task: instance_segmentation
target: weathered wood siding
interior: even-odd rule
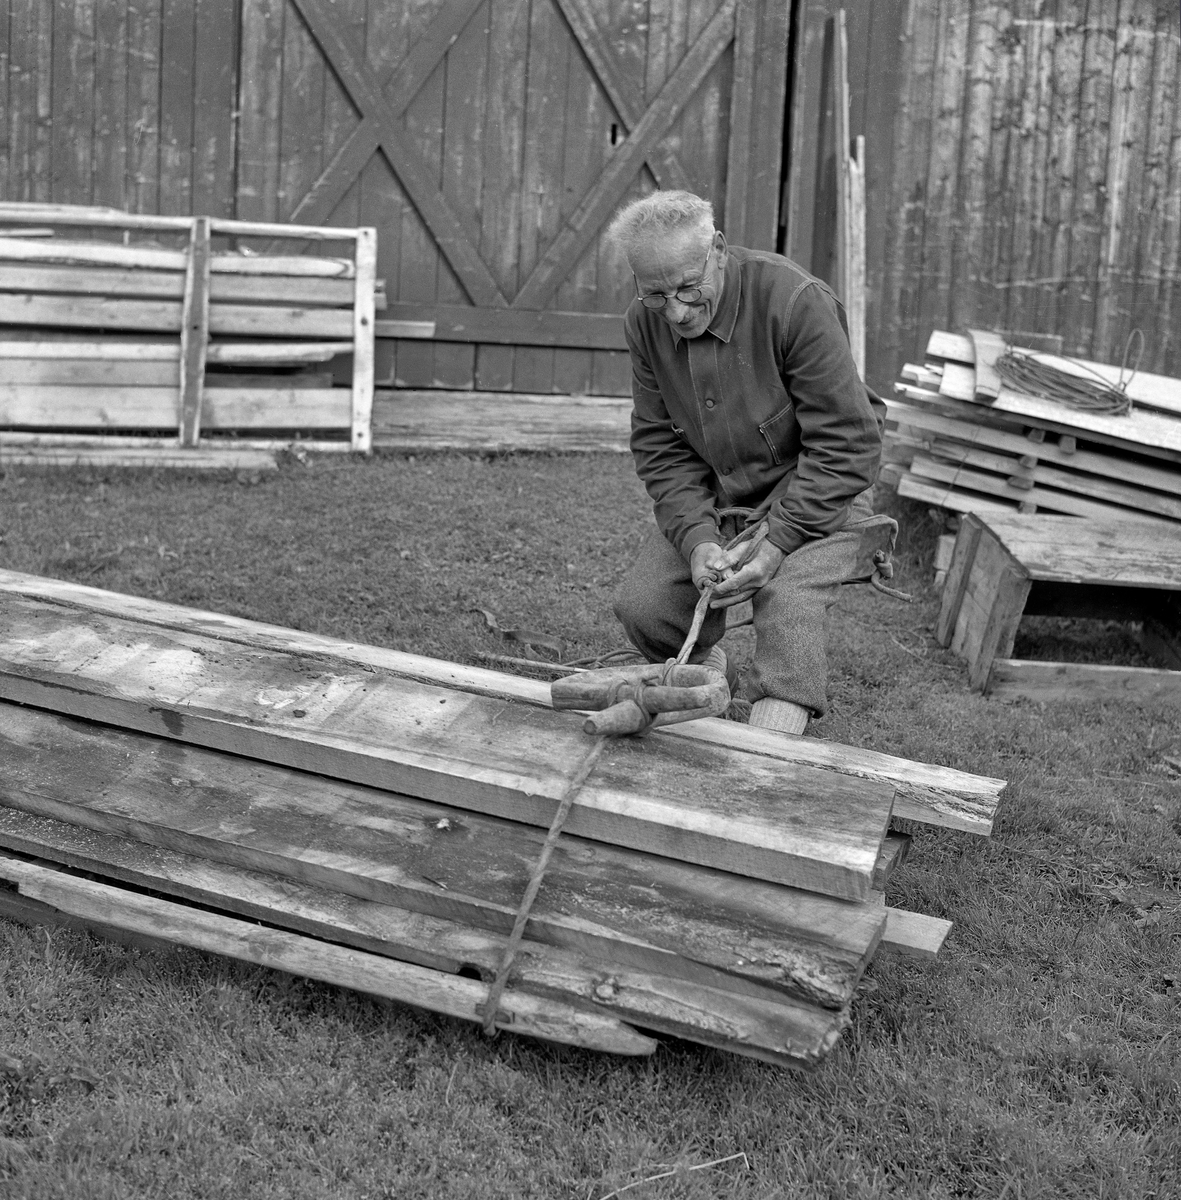
[[[1181,33],[1177,0],[893,0],[855,7],[849,16],[865,72],[855,90],[854,132],[865,130],[869,144],[869,376],[886,387],[903,361],[919,358],[932,328],[962,331],[969,327],[1061,335],[1065,351],[1104,361],[1120,361],[1130,330],[1140,328],[1146,340],[1143,368],[1181,376]],[[889,109],[890,144],[876,107]]]
[[[626,394],[631,376],[618,319],[633,291],[623,257],[602,244],[602,228],[623,199],[661,187],[690,187],[712,199],[725,226],[750,245],[775,247],[790,0],[0,0],[0,195],[8,199],[102,204],[143,211],[378,227],[379,265],[394,317],[430,318],[433,306],[467,306],[497,317],[499,337],[464,341],[450,312],[454,341],[385,340],[377,379],[409,387]],[[540,346],[530,313],[554,310],[583,314]]]

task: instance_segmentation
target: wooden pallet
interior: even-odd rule
[[[0,573],[0,747],[0,875],[17,889],[0,893],[0,910],[20,920],[58,920],[121,936],[164,938],[478,1020],[558,795],[587,752],[579,718],[547,709],[531,681],[12,573]],[[651,1053],[654,1030],[794,1067],[817,1063],[840,1038],[859,980],[880,946],[927,957],[939,951],[948,922],[886,907],[882,892],[905,858],[909,839],[886,832],[891,814],[984,833],[990,828],[1002,782],[720,721],[702,721],[608,744],[575,804],[549,865],[495,1020],[497,1027],[620,1053]]]
[[[268,441],[272,450],[310,432],[326,447],[370,451],[375,310],[384,301],[375,287],[375,230],[259,224],[202,217],[157,217],[69,206],[2,203],[0,220],[14,224],[48,223],[59,232],[123,233],[135,245],[62,236],[35,239],[0,236],[0,449],[8,461],[59,461],[66,445],[82,460],[132,464],[149,459],[106,441],[108,435],[155,435],[136,448],[163,450],[156,462],[222,463],[208,452],[227,443],[226,433]],[[251,239],[348,244],[347,258],[246,252]],[[348,386],[337,386],[323,367],[351,355]],[[51,454],[40,437],[56,430],[60,440]],[[200,447],[206,452],[186,459],[175,452]],[[177,243],[176,247],[142,244],[144,238]],[[226,464],[240,465],[231,447]]]
[[[1044,700],[1078,698],[1123,700],[1181,698],[1181,528],[1012,513],[967,514],[962,522],[944,587],[936,638],[967,659],[970,685],[996,697]],[[1012,659],[1011,653],[1022,615],[1090,616],[1142,622],[1146,646],[1161,660],[1161,669]]]
[[[973,338],[937,332],[931,336],[925,364],[905,364],[893,398],[887,401],[886,478],[903,495],[960,512],[1048,512],[1103,519],[1181,523],[1181,381],[1141,374],[1133,376],[1127,390],[1134,403],[1131,417],[1098,416],[1015,393],[1002,386],[995,372],[976,370]],[[1050,357],[1050,361],[1081,375],[1089,370],[1118,383],[1119,368]],[[996,336],[973,332],[977,341],[1000,341]]]

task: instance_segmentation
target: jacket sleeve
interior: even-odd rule
[[[792,402],[800,437],[800,450],[795,469],[788,472],[771,493],[768,539],[788,554],[809,541],[835,533],[844,524],[853,499],[876,482],[880,464],[882,402],[858,377],[849,345],[843,310],[827,290],[812,282],[796,293],[784,334],[782,378]]]
[[[676,430],[657,379],[645,350],[642,334],[633,324],[633,318],[630,312],[624,325],[631,360],[633,405],[630,445],[638,475],[652,500],[657,525],[668,541],[688,560],[695,546],[707,542],[720,543],[712,470]]]

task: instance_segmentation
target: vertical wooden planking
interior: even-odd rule
[[[680,129],[682,154],[699,193],[712,201],[720,213],[725,210],[728,137],[734,72],[733,43],[734,27],[732,23],[729,32],[731,42],[685,107],[673,130]],[[680,57],[685,55],[720,7],[718,0],[691,0],[686,27],[686,43]]]
[[[1088,0],[1079,114],[1080,127],[1086,134],[1077,162],[1074,189],[1075,198],[1066,297],[1062,313],[1062,328],[1066,352],[1092,357],[1097,280],[1103,224],[1106,218],[1106,179],[1118,6],[1113,0]]]
[[[359,123],[360,118],[351,100],[329,65],[325,71],[323,102],[320,171],[326,169],[339,149]],[[345,36],[358,48],[369,49],[368,34],[368,0],[337,0],[334,4],[334,17]],[[347,218],[343,214],[329,223],[357,226],[360,215],[355,213]],[[291,197],[291,203],[298,203],[299,197]],[[368,55],[362,55],[362,61],[366,61]]]
[[[1016,113],[1016,151],[1011,158],[1010,195],[1013,201],[1009,244],[1005,327],[1014,331],[1041,332],[1042,317],[1038,310],[1043,286],[1037,280],[1036,257],[1044,220],[1048,161],[1048,122],[1053,92],[1052,57],[1055,23],[1052,19],[1032,18],[1022,21],[1020,65],[1022,85]]]
[[[1077,160],[1082,140],[1078,112],[1082,75],[1085,35],[1085,0],[1063,0],[1059,7],[1054,52],[1054,86],[1050,117],[1048,164],[1050,180],[1045,213],[1046,228],[1037,267],[1037,277],[1049,281],[1045,295],[1047,328],[1060,332],[1062,323],[1062,299],[1067,282]]]
[[[963,99],[969,28],[969,6],[961,0],[942,0],[939,6],[939,28],[935,51],[936,67],[931,105],[931,132],[923,226],[923,245],[920,271],[922,286],[916,317],[921,331],[947,327],[950,304],[951,267],[957,217],[959,178],[959,150],[963,134]]]
[[[160,210],[166,214],[188,215],[193,212],[193,156],[195,65],[195,25],[197,10],[191,0],[163,0],[162,16],[160,154]]]
[[[1172,265],[1179,262],[1175,245],[1170,258],[1168,242],[1170,211],[1175,201],[1169,190],[1170,143],[1178,106],[1178,70],[1181,57],[1181,32],[1170,29],[1170,21],[1158,13],[1156,24],[1150,28],[1155,43],[1153,73],[1149,86],[1151,105],[1148,128],[1143,151],[1144,159],[1139,228],[1133,263],[1133,274],[1138,284],[1133,300],[1130,325],[1144,331],[1146,339],[1143,369],[1164,372],[1171,328],[1160,319],[1169,288],[1165,278]]]
[[[54,202],[89,205],[93,197],[94,27],[94,0],[54,0],[52,45],[53,49],[51,151],[52,157],[50,195]]]
[[[919,277],[926,196],[938,13],[931,13],[924,0],[909,0],[903,49],[903,91],[899,98],[899,114],[895,129],[893,202],[891,206],[892,234],[887,250],[889,257],[883,299],[885,339],[906,359],[912,360],[923,353],[926,335],[916,325],[923,280]]]
[[[243,0],[241,32],[241,73],[238,108],[236,215],[243,220],[274,221],[280,219],[278,196],[279,189],[284,27],[288,0]]]
[[[1162,21],[1159,34],[1164,42],[1165,54],[1172,64],[1174,96],[1170,121],[1166,121],[1167,130],[1163,130],[1162,163],[1159,170],[1165,182],[1158,221],[1160,229],[1159,253],[1154,256],[1151,269],[1160,275],[1159,299],[1150,318],[1145,318],[1142,328],[1155,330],[1147,348],[1146,365],[1148,369],[1181,375],[1181,337],[1177,325],[1181,309],[1181,224],[1181,81],[1178,77],[1178,58],[1181,54],[1181,25],[1170,16]]]
[[[733,63],[725,171],[725,196],[721,214],[721,220],[729,238],[740,245],[749,245],[747,222],[751,180],[754,133],[754,81],[759,13],[754,0],[740,0],[736,10],[735,38],[732,49]]]
[[[445,81],[443,126],[442,189],[455,208],[474,224],[482,190],[484,126],[484,102],[488,61],[488,23],[477,17],[468,22],[448,51],[445,60]],[[469,389],[475,386],[476,368],[476,347],[470,343],[435,346],[434,377],[443,387]],[[466,303],[470,298],[441,258],[437,295],[440,303]]]
[[[1148,133],[1148,121],[1155,98],[1150,91],[1155,44],[1154,31],[1145,18],[1149,15],[1143,0],[1125,0],[1121,4],[1112,100],[1112,121],[1106,177],[1107,208],[1101,239],[1093,355],[1104,361],[1120,361],[1129,332],[1133,295],[1136,289],[1135,266],[1137,231],[1145,217],[1140,204]]]
[[[281,220],[289,219],[291,211],[320,174],[323,157],[323,113],[326,67],[323,54],[296,7],[289,3],[283,26],[281,124],[279,154],[278,212]]]
[[[991,1],[973,5],[969,32],[964,92],[964,112],[958,170],[959,179],[957,225],[951,259],[948,316],[948,328],[955,330],[969,327],[975,321],[977,296],[980,285],[985,227],[991,219],[986,200],[986,180],[995,76],[999,13],[998,4]]]
[[[196,18],[194,28],[192,208],[197,213],[230,218],[234,211],[235,111],[237,107],[237,71],[240,21],[237,0],[196,0]]]
[[[486,135],[483,154],[483,186],[480,208],[480,253],[505,295],[512,298],[519,288],[520,277],[517,266],[520,231],[520,210],[515,198],[521,185],[525,100],[525,77],[519,66],[519,53],[527,38],[529,9],[528,0],[489,0],[489,40],[485,123]],[[476,367],[476,386],[481,389],[506,390],[512,387],[514,350],[511,346],[480,346]]]
[[[12,55],[11,34],[11,14],[8,0],[0,0],[0,198],[7,199],[12,172],[11,151],[11,113],[10,72]]]
[[[530,18],[523,166],[521,197],[520,277],[527,278],[561,229],[564,140],[554,135],[565,126],[566,91],[570,68],[571,34],[551,0],[532,0]],[[550,347],[517,348],[514,369],[514,391],[546,394],[553,390],[554,352]]]
[[[128,139],[126,197],[130,211],[141,213],[158,212],[159,192],[159,122],[161,25],[160,0],[136,0],[128,6],[127,39],[127,71],[128,75],[126,121]]]
[[[758,4],[754,6],[759,15],[754,48],[753,91],[753,114],[750,133],[751,149],[748,159],[749,180],[747,186],[745,228],[746,244],[754,248],[775,251],[778,239],[780,187],[786,112],[787,59],[791,5],[777,0],[772,4]],[[868,19],[868,11],[859,18]]]
[[[126,209],[130,203],[127,186],[130,131],[127,127],[128,101],[128,5],[125,1],[99,0],[95,10],[95,54],[93,200],[96,204]]]

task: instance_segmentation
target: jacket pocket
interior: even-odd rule
[[[783,433],[785,429],[789,429],[794,417],[794,408],[789,402],[785,407],[757,427],[767,444],[773,461],[777,465],[783,465],[779,447],[783,439]]]

